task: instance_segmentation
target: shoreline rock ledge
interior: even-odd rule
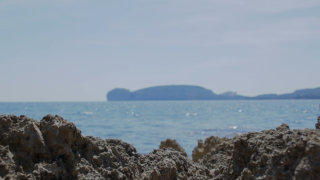
[[[24,116],[0,115],[0,179],[152,179],[156,180],[177,179],[320,179],[320,129],[316,129],[290,130],[286,123],[274,129],[248,133],[237,136],[231,139],[212,136],[204,141],[200,140],[194,150],[192,156],[193,160],[189,159],[181,146],[174,140],[168,140],[161,142],[160,147],[148,154],[142,155],[131,145],[120,140],[112,139],[105,140],[89,136],[83,136],[73,123],[67,121],[59,116],[46,115],[40,122]]]

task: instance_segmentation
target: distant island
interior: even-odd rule
[[[247,96],[239,95],[235,92],[228,92],[220,94],[217,94],[210,90],[199,86],[185,85],[169,85],[165,86],[158,86],[145,88],[135,91],[131,91],[127,89],[121,88],[116,88],[107,93],[107,101],[136,101],[159,100],[265,100],[288,99],[320,99],[320,88],[306,89],[297,90],[292,93],[282,94],[265,94],[252,97]]]

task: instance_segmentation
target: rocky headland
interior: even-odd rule
[[[204,141],[200,140],[193,151],[191,160],[186,154],[183,148],[174,140],[169,139],[161,142],[159,148],[146,155],[141,154],[131,145],[120,140],[112,139],[105,140],[89,136],[83,136],[73,123],[67,121],[59,116],[46,115],[40,122],[24,116],[0,115],[0,179],[133,179],[254,179],[320,179],[320,125],[319,118],[315,129],[291,130],[285,123],[275,129],[248,133],[237,136],[231,139],[211,136]]]
[[[283,94],[263,94],[256,96],[248,96],[240,95],[235,92],[231,91],[220,94],[217,94],[210,90],[199,86],[187,85],[167,85],[165,86],[157,86],[140,89],[135,91],[131,91],[128,89],[120,88],[116,88],[108,92],[106,97],[108,101],[142,101],[153,100],[151,101],[172,100],[176,101],[183,100],[271,100],[305,99],[320,99],[320,87],[316,88],[304,89],[297,90],[291,93]]]

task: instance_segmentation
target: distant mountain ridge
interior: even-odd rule
[[[297,90],[292,93],[282,94],[264,94],[252,97],[247,96],[239,95],[235,92],[228,92],[220,94],[217,94],[210,90],[199,86],[185,85],[169,85],[165,86],[157,86],[145,88],[135,91],[131,91],[127,89],[121,88],[116,88],[112,90],[107,93],[107,101],[136,101],[159,100],[261,100],[284,99],[320,99],[320,88],[306,89]]]
[[[259,95],[255,97],[253,97],[251,98],[258,99],[320,99],[320,86],[319,88],[315,88],[311,89],[312,88],[307,89],[303,89],[294,91],[293,93],[281,94],[280,95],[276,94],[269,94]]]

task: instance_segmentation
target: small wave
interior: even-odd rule
[[[199,114],[197,112],[193,113],[191,113],[187,112],[186,114],[185,112],[185,116],[188,116],[186,117],[191,116],[197,116]]]
[[[230,126],[227,128],[235,130],[235,129],[239,128],[236,126]]]
[[[92,115],[94,113],[89,111],[85,111],[81,113],[87,115]]]

